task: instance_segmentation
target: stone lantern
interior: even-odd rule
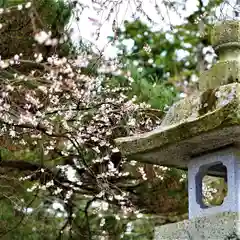
[[[240,210],[240,95],[240,21],[227,21],[216,24],[212,31],[212,44],[219,57],[219,61],[209,70],[202,73],[199,79],[199,92],[177,102],[171,107],[162,122],[159,128],[147,133],[135,136],[116,139],[116,142],[122,154],[130,160],[134,160],[154,164],[188,170],[189,217],[189,221],[184,221],[176,226],[162,226],[159,230],[161,235],[156,235],[156,239],[214,239],[228,239],[229,234],[233,233],[238,235],[238,214]],[[219,177],[223,177],[227,183],[228,188],[228,192],[221,206],[207,206],[203,203],[202,182],[203,178],[206,174]]]

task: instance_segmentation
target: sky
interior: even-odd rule
[[[110,10],[113,5],[109,4],[106,9],[97,14],[97,10],[99,6],[93,4],[91,0],[78,0],[78,2],[84,4],[86,7],[80,15],[80,21],[78,22],[73,18],[71,22],[71,26],[73,29],[72,40],[76,42],[81,38],[78,36],[81,36],[86,40],[94,43],[99,50],[104,52],[104,55],[108,57],[112,57],[116,55],[116,49],[108,43],[107,36],[113,36],[112,25],[113,20],[116,18],[117,26],[122,27],[124,20],[131,20],[133,13],[136,13],[136,4],[135,4],[138,0],[121,0],[122,3],[118,5],[120,0],[110,0],[107,2],[115,2],[114,7],[114,11],[112,16],[109,21],[105,21],[106,17]],[[173,10],[167,9],[164,3],[163,5],[163,0],[140,0],[143,4],[142,7],[145,11],[157,24],[152,29],[166,29],[171,25],[182,24],[184,17],[188,16],[196,10],[198,1],[196,0],[184,0],[186,2],[186,9],[183,11],[179,9]],[[221,21],[220,11],[224,13],[224,17],[226,20],[226,15],[232,15],[232,8],[237,0],[228,0],[229,4],[223,4],[216,12]],[[97,41],[92,35],[97,29],[99,25],[101,25],[99,37]],[[156,1],[158,3],[161,10],[161,15],[157,13],[156,9],[153,7]],[[147,20],[141,15],[140,19],[143,21]],[[203,0],[204,5],[208,3],[208,0]],[[161,16],[164,17],[164,20],[161,19]],[[184,1],[183,0],[178,0],[180,2]]]

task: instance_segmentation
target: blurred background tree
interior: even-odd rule
[[[47,57],[57,53],[61,56],[68,56],[71,52],[73,46],[69,38],[69,33],[66,27],[69,22],[73,8],[73,5],[67,2],[61,0],[57,1],[53,0],[45,0],[27,1],[23,0],[19,1],[12,1],[4,0],[0,2],[0,8],[3,10],[0,16],[1,26],[0,32],[1,34],[1,46],[0,44],[1,57],[4,59],[14,56],[16,54],[22,54],[23,58],[34,59],[34,53],[42,53],[43,57]],[[41,31],[51,32],[51,37],[62,41],[62,44],[54,46],[49,45],[49,46],[37,44],[37,43],[34,39],[34,35]],[[7,9],[11,9],[11,11],[7,11]]]

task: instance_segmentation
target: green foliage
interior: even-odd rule
[[[41,217],[37,212],[28,213],[26,217],[23,209],[23,212],[17,211],[13,203],[13,201],[9,200],[2,200],[0,203],[1,210],[0,211],[0,219],[1,223],[0,230],[0,235],[1,239],[25,240],[56,239],[58,234],[58,230],[61,226],[60,223],[61,223],[60,219],[53,216],[52,217],[48,216],[48,218]]]
[[[195,37],[197,36],[192,34],[192,30],[188,35],[185,31],[189,29],[179,30],[175,27],[174,31],[165,31],[153,32],[147,25],[143,23],[139,20],[133,22],[125,22],[125,30],[122,32],[120,32],[120,44],[119,49],[123,49],[124,55],[123,59],[126,63],[135,61],[137,66],[144,69],[144,75],[142,76],[156,75],[160,81],[165,81],[180,74],[185,68],[190,69],[195,70],[195,66],[194,58],[192,54],[197,41],[200,41]],[[131,52],[127,53],[122,42],[127,39],[131,39],[135,42]],[[179,53],[177,51],[179,50],[188,52],[186,56],[180,60],[178,58]],[[149,51],[145,50],[146,45],[149,47]]]
[[[156,74],[155,76],[150,74],[148,75],[143,72],[139,72],[137,68],[132,66],[131,71],[131,72],[133,80],[132,85],[132,90],[129,94],[129,97],[133,98],[131,97],[137,96],[137,101],[140,102],[144,102],[151,105],[151,107],[157,109],[164,110],[166,106],[170,106],[176,99],[177,95],[177,91],[175,87],[173,85],[166,82],[162,82]],[[147,72],[147,70],[146,69],[142,70]]]
[[[31,59],[36,52],[41,52],[45,57],[57,52],[61,56],[66,56],[75,51],[74,47],[71,41],[66,41],[57,47],[41,46],[36,47],[37,45],[34,36],[38,31],[52,32],[52,38],[57,38],[58,40],[65,35],[68,35],[66,28],[71,16],[73,8],[70,4],[60,0],[43,0],[31,1],[32,4],[30,8],[25,9],[24,5],[28,2],[24,0],[16,0],[12,1],[4,1],[0,2],[0,8],[11,8],[10,12],[5,11],[0,17],[0,21],[3,26],[0,31],[1,33],[1,47],[0,47],[2,59],[7,59],[12,57],[16,54],[22,53],[24,58]],[[22,10],[18,10],[18,5],[22,5]]]

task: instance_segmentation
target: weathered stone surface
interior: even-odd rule
[[[159,128],[147,133],[130,137],[116,139],[116,143],[123,155],[131,159],[160,165],[173,166],[186,169],[188,160],[191,156],[200,154],[204,152],[235,143],[240,142],[240,83],[234,83],[218,87],[214,90],[202,92],[197,97],[196,95],[182,100],[171,107],[162,124]]]
[[[215,65],[208,71],[202,73],[199,79],[199,87],[201,91],[204,91],[208,89],[213,89],[220,86],[221,85],[223,85],[235,82],[240,82],[240,62],[235,60],[229,60],[225,61],[222,61]],[[239,51],[239,55],[240,57],[240,53]]]
[[[220,48],[218,47],[227,46],[228,49],[229,47],[234,45],[233,43],[238,46],[240,46],[240,23],[239,21],[229,20],[228,21],[220,22],[213,27],[211,34],[211,42],[216,51],[217,50]],[[224,45],[229,43],[231,42],[231,44],[229,45]]]
[[[188,188],[189,210],[189,219],[196,217],[205,216],[222,212],[237,212],[240,208],[240,204],[238,196],[240,192],[240,159],[239,148],[229,147],[221,150],[199,156],[191,160],[188,165]],[[214,205],[204,203],[204,196],[202,192],[202,184],[203,178],[209,170],[210,167],[212,173],[218,176],[222,176],[226,181],[227,187],[223,201],[218,205]]]
[[[212,89],[220,86],[221,85],[227,84],[235,82],[239,82],[240,78],[239,70],[240,68],[240,21],[227,21],[215,25],[212,32],[211,37],[212,44],[215,50],[219,56],[219,62],[215,65],[209,70],[201,74],[199,81],[199,87],[200,91],[204,91],[208,89]]]
[[[155,228],[155,240],[215,240],[219,240],[236,239],[234,240],[240,239],[239,230],[239,213],[232,213],[224,212],[219,214],[213,215],[206,217],[196,218],[192,220],[185,220],[177,223],[169,224]]]

